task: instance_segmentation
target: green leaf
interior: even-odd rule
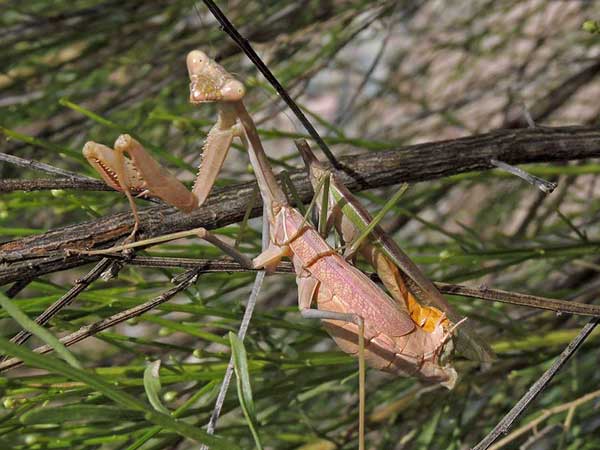
[[[82,155],[81,152],[65,147],[60,146],[43,140],[38,138],[20,133],[17,131],[0,126],[0,132],[9,138],[13,139],[54,152],[60,154],[62,153],[78,159],[82,159]]]
[[[59,407],[43,407],[29,411],[19,417],[20,422],[27,425],[46,424],[61,424],[67,422],[79,421],[92,422],[113,422],[116,420],[133,420],[140,421],[144,416],[140,413],[129,410],[117,409],[112,406],[100,405],[84,405],[77,404],[73,405],[63,405]]]
[[[362,230],[360,235],[356,238],[348,252],[351,254],[356,253],[362,242],[364,241],[383,218],[395,205],[406,191],[408,188],[408,183],[403,183],[397,191],[376,215],[374,216],[372,221]]]
[[[41,326],[31,319],[12,301],[2,293],[0,293],[0,304],[13,319],[23,328],[39,338],[52,348],[70,365],[76,368],[80,368],[81,366],[77,360],[67,348],[49,331],[45,328]]]
[[[438,428],[439,423],[443,409],[439,408],[423,426],[420,431],[416,440],[417,448],[425,450],[431,448],[432,441]]]
[[[158,360],[148,364],[144,372],[144,386],[146,394],[150,403],[156,411],[166,414],[170,414],[170,412],[162,403],[160,399],[160,392],[162,388],[159,375],[159,371],[161,362],[162,361]]]
[[[588,240],[587,236],[584,230],[579,230],[579,228],[566,216],[557,208],[556,207],[556,212],[562,221],[566,223],[568,227],[572,229],[576,235],[580,238],[581,241],[587,242]]]
[[[600,22],[592,20],[586,20],[582,25],[582,29],[592,34],[596,33],[600,34]]]
[[[200,429],[181,421],[176,420],[168,415],[156,412],[149,408],[141,401],[126,392],[118,390],[98,376],[87,371],[71,367],[59,360],[47,355],[41,355],[23,347],[14,344],[3,338],[0,338],[0,350],[6,353],[22,359],[25,364],[59,374],[69,379],[81,382],[104,395],[123,407],[144,413],[147,420],[166,429],[171,430],[183,436],[208,445],[214,450],[229,450],[240,448],[229,441],[209,435]]]
[[[229,332],[229,336],[233,357],[238,396],[242,410],[255,441],[256,446],[259,450],[263,450],[257,431],[257,421],[255,407],[253,400],[249,376],[247,356],[243,343],[234,332]]]
[[[172,413],[172,417],[179,417],[195,404],[199,399],[214,388],[216,384],[216,380],[215,380],[208,383],[200,389],[178,408]],[[158,434],[161,430],[161,426],[155,426],[145,431],[147,432],[130,445],[126,450],[137,450],[143,446],[148,441]]]

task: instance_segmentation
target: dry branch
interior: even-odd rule
[[[435,179],[468,171],[489,169],[493,167],[490,160],[494,159],[513,164],[574,160],[600,157],[600,130],[587,127],[541,128],[534,129],[500,130],[470,137],[422,144],[341,159],[345,171],[338,174],[351,191],[391,185],[401,182],[414,182]],[[0,284],[78,266],[99,259],[68,253],[68,249],[89,249],[110,246],[130,232],[134,220],[130,213],[120,213],[80,224],[60,228],[46,233],[8,242],[0,246]],[[190,214],[185,214],[164,206],[146,208],[140,211],[141,227],[140,239],[200,227],[212,229],[241,221],[255,189],[255,183],[251,182],[228,187],[217,191],[202,207]],[[290,174],[302,200],[306,202],[311,198],[312,190],[303,169],[297,169]],[[258,216],[261,212],[260,204],[252,212],[252,217]]]
[[[72,178],[56,178],[52,179],[41,178],[37,179],[10,179],[0,180],[0,193],[4,193],[16,191],[29,191],[56,189],[72,189],[83,190],[106,191],[113,191],[114,189],[110,187],[100,180],[92,179],[87,180]]]
[[[536,123],[546,120],[553,112],[557,110],[565,104],[582,88],[594,80],[600,73],[600,61],[589,66],[565,80],[562,84],[550,91],[546,96],[541,99],[530,109],[529,113]],[[505,128],[515,128],[526,127],[528,124],[519,110],[518,117],[513,117],[508,119],[505,124]]]

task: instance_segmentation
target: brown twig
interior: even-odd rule
[[[51,165],[33,160],[27,159],[4,153],[0,153],[0,160],[24,168],[36,170],[56,175],[65,176],[72,179],[83,181],[94,181],[93,178],[55,167]]]
[[[37,178],[39,179],[8,179],[0,180],[0,193],[6,193],[16,191],[28,191],[26,192],[41,190],[64,189],[103,191],[113,191],[115,190],[102,181],[90,178],[86,179],[67,178],[47,179]]]
[[[577,91],[590,82],[600,74],[600,61],[597,62],[585,68],[567,79],[557,87],[549,92],[546,96],[539,100],[529,109],[529,113],[533,120],[538,123],[543,121],[568,101]],[[527,122],[521,113],[516,117],[512,117],[507,119],[504,125],[507,128],[517,128],[527,126]]]
[[[15,282],[5,293],[5,296],[9,298],[13,298],[26,287],[27,287],[32,280],[32,278],[25,278]]]
[[[200,273],[211,273],[226,272],[230,273],[258,271],[263,269],[249,269],[243,266],[239,263],[230,259],[205,259],[183,258],[161,257],[137,256],[128,261],[128,265],[133,265],[145,267],[190,269],[194,268]],[[282,261],[276,269],[275,273],[293,273],[294,271],[291,262]]]
[[[572,302],[520,293],[487,288],[487,287],[476,288],[460,285],[436,282],[436,285],[442,293],[482,299],[492,301],[524,306],[532,308],[543,309],[557,312],[563,314],[568,314],[583,315],[600,318],[600,306],[583,303]]]
[[[93,282],[102,275],[102,274],[114,261],[108,258],[103,258],[94,268],[83,277],[76,280],[73,287],[64,295],[57,300],[40,315],[34,321],[40,325],[44,325],[55,315],[61,310],[69,304],[84,290]],[[22,330],[10,340],[18,345],[22,344],[28,340],[32,333],[26,330]]]
[[[499,450],[520,436],[532,430],[536,430],[537,426],[552,416],[567,411],[574,411],[574,409],[583,404],[600,397],[600,390],[596,390],[580,397],[572,401],[550,408],[544,410],[542,414],[527,424],[517,429],[490,447],[489,450]]]

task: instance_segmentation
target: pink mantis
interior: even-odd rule
[[[271,226],[270,247],[253,261],[254,267],[272,270],[282,257],[291,257],[297,274],[300,310],[308,310],[315,301],[320,311],[327,311],[326,328],[344,351],[354,355],[358,353],[358,326],[349,316],[363,318],[365,326],[365,358],[369,365],[393,373],[416,376],[452,387],[456,378],[455,370],[439,363],[440,356],[451,340],[448,323],[428,331],[417,326],[409,314],[363,273],[347,261],[330,246],[296,209],[291,207],[275,179],[253,121],[243,105],[242,99],[245,92],[243,85],[204,53],[196,50],[188,54],[187,61],[190,78],[190,102],[196,103],[216,102],[220,111],[218,121],[209,133],[198,178],[190,194],[179,181],[156,163],[134,139],[122,135],[116,142],[114,155],[108,148],[89,142],[84,148],[86,156],[112,186],[127,193],[131,190],[157,196],[184,211],[189,211],[204,201],[225,158],[233,138],[237,136],[250,143],[249,154]],[[339,313],[340,320],[334,322],[330,313]],[[131,159],[124,158],[126,153],[131,155]]]
[[[272,271],[283,257],[290,257],[295,269],[298,288],[298,303],[303,316],[322,319],[326,329],[343,351],[354,356],[361,355],[369,366],[403,376],[415,376],[423,380],[452,388],[457,378],[456,370],[441,361],[453,350],[453,325],[439,308],[419,307],[414,297],[410,297],[405,284],[393,279],[398,269],[395,262],[387,260],[382,267],[375,262],[379,257],[368,247],[364,247],[373,257],[372,263],[381,274],[392,273],[385,284],[397,299],[392,299],[378,285],[331,247],[303,215],[290,206],[271,169],[254,123],[242,101],[245,91],[242,84],[202,52],[195,50],[188,55],[187,61],[190,78],[190,101],[195,104],[216,102],[219,112],[218,121],[209,134],[205,145],[202,164],[192,192],[187,191],[181,183],[152,159],[136,141],[125,135],[117,140],[114,151],[97,143],[87,143],[83,152],[109,185],[125,193],[134,209],[132,193],[155,196],[186,212],[202,204],[209,193],[234,137],[239,137],[245,145],[249,141],[249,155],[257,180],[270,225],[270,246],[252,261],[252,266]],[[211,235],[201,230],[193,230],[204,238]],[[406,304],[399,297],[406,298]],[[413,307],[406,307],[412,301]]]

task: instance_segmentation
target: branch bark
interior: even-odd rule
[[[547,128],[542,127],[533,129],[499,130],[476,136],[416,145],[341,159],[344,171],[337,173],[352,192],[405,182],[415,182],[440,178],[464,172],[494,168],[489,160],[494,159],[511,164],[575,160],[600,157],[600,129],[587,127],[567,127]],[[119,213],[95,220],[64,227],[42,234],[7,242],[0,247],[0,284],[82,265],[100,258],[69,254],[68,249],[78,250],[107,247],[128,234],[134,224],[131,213]],[[241,221],[255,189],[255,182],[226,187],[215,192],[203,206],[190,214],[185,214],[167,206],[149,207],[140,211],[140,238],[147,238],[197,227],[212,229]],[[289,173],[303,202],[308,202],[313,192],[303,168]],[[252,218],[260,215],[263,208],[259,204],[251,213]]]
[[[16,191],[31,191],[55,189],[72,189],[83,190],[106,191],[114,191],[114,189],[105,184],[103,181],[95,179],[88,180],[72,178],[52,178],[50,179],[42,178],[36,179],[10,179],[0,180],[0,193],[6,193]]]

